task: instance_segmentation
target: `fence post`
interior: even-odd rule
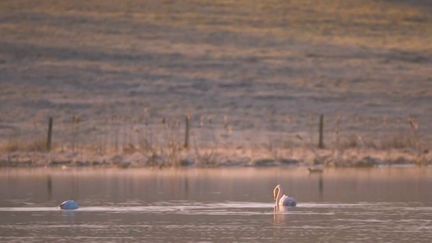
[[[48,127],[48,131],[47,138],[46,148],[48,152],[51,151],[52,139],[52,134],[53,122],[53,118],[51,117],[49,117]]]
[[[190,117],[191,116],[187,115],[185,117],[185,135],[184,144],[184,148],[189,148],[189,140],[190,124]]]
[[[325,148],[324,147],[324,143],[323,139],[324,141],[323,135],[324,119],[324,115],[322,114],[320,115],[319,124],[319,140],[318,147],[321,149]]]

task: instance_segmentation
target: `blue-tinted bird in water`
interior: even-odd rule
[[[274,189],[273,191],[275,203],[276,203],[276,207],[280,206],[295,207],[297,203],[295,198],[287,196],[284,194],[280,185],[277,185]]]
[[[60,204],[60,208],[64,210],[74,210],[79,208],[79,206],[77,202],[73,200],[69,200],[65,201]]]

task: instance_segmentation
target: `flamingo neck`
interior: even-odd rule
[[[282,188],[279,188],[278,193],[277,191],[276,201],[276,205],[278,205],[281,198],[283,194]]]

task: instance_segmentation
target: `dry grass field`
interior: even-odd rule
[[[365,0],[181,0],[116,1],[98,0],[56,1],[4,0],[0,2],[0,156],[2,161],[109,161],[145,161],[151,164],[176,164],[192,160],[196,163],[211,164],[219,163],[234,164],[239,161],[249,164],[273,159],[278,161],[325,162],[336,164],[356,156],[357,160],[374,159],[398,161],[402,158],[411,161],[432,161],[429,151],[432,135],[432,6],[431,1]],[[316,150],[319,114],[325,114],[325,150]],[[48,117],[54,117],[53,151],[49,154],[44,153]],[[184,136],[184,119],[186,115],[191,117],[190,150],[182,150]]]

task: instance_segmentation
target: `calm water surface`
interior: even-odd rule
[[[0,169],[0,241],[28,242],[65,241],[105,242],[132,241],[164,242],[177,241],[251,241],[332,242],[432,242],[432,168],[329,169],[322,174],[311,174],[304,168],[278,168],[264,169],[244,168],[230,169],[142,170],[54,170],[50,169],[18,170]],[[274,211],[271,191],[276,184],[281,184],[289,195],[296,197],[299,203],[297,208]],[[76,199],[82,207],[75,211],[60,211],[56,205],[67,199]]]

